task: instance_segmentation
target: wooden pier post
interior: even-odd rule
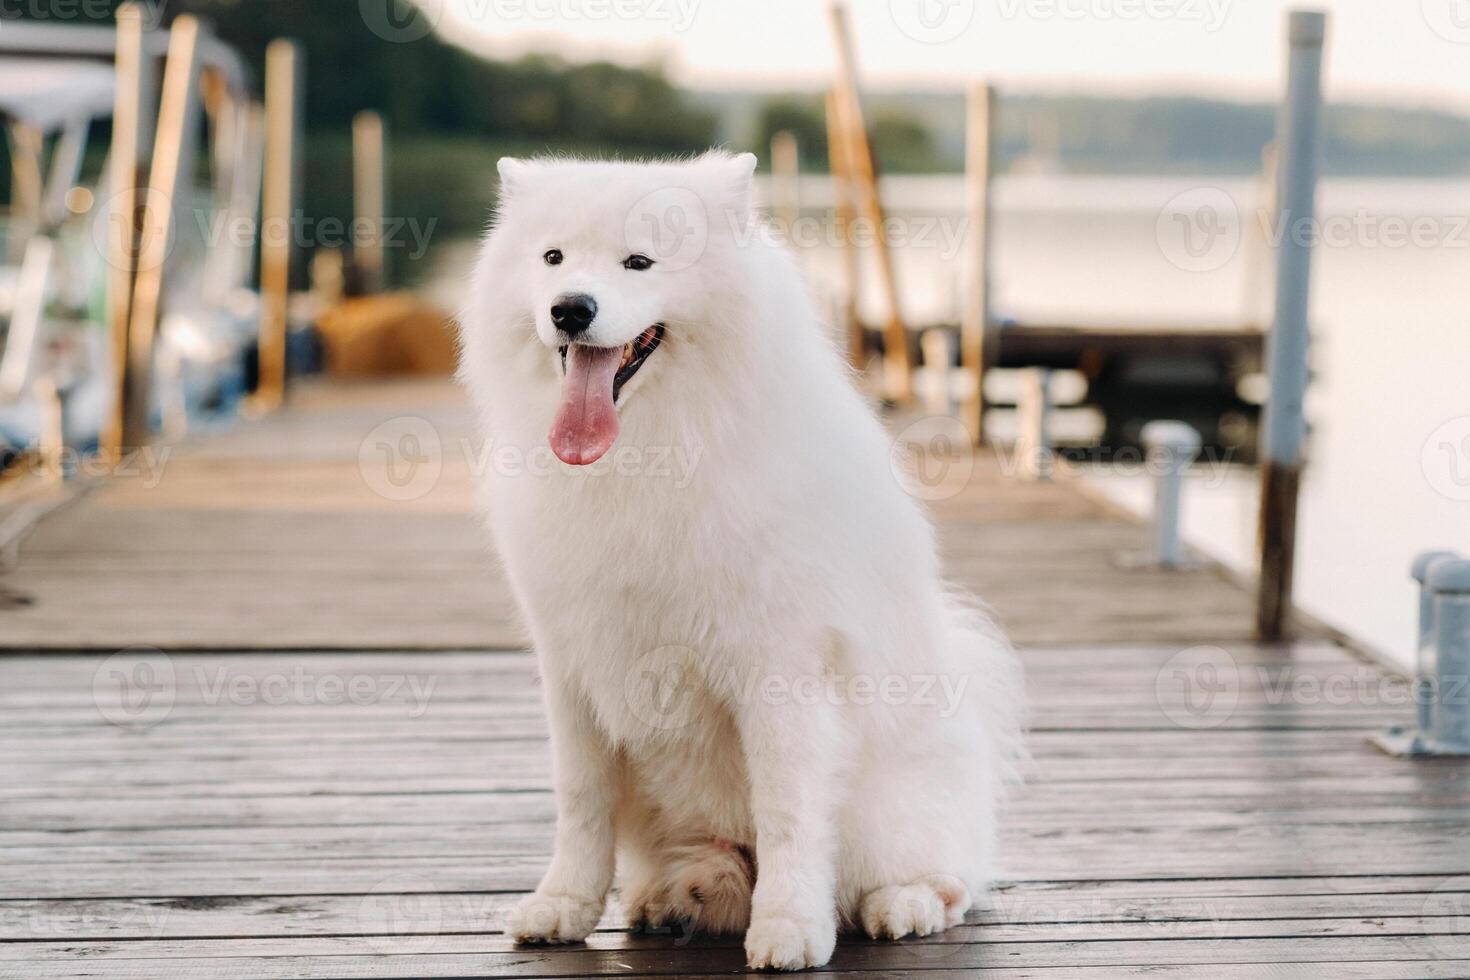
[[[150,434],[150,408],[155,339],[162,306],[165,274],[179,212],[186,210],[192,194],[193,153],[199,118],[200,24],[192,15],[181,15],[172,22],[162,85],[157,127],[140,230],[128,330],[122,443],[127,449],[145,444]]]
[[[990,260],[990,200],[995,157],[994,137],[996,94],[993,86],[976,82],[967,92],[966,184],[967,253],[963,273],[964,288],[961,315],[961,364],[972,380],[974,389],[962,407],[961,419],[977,446],[985,443],[985,410],[984,379],[995,357],[994,327],[990,314],[989,276]]]
[[[789,238],[793,234],[796,222],[800,214],[800,153],[795,134],[784,130],[774,134],[771,140],[772,200],[774,215],[784,234]]]
[[[294,221],[298,190],[300,118],[299,103],[302,63],[299,47],[293,40],[277,39],[267,47],[265,76],[265,153],[260,258],[259,381],[253,401],[258,410],[271,410],[283,403],[285,393],[287,322],[291,264],[295,234]]]
[[[112,360],[112,403],[101,434],[99,450],[104,459],[116,461],[124,450],[126,419],[130,413],[127,378],[129,325],[136,265],[138,189],[145,179],[144,164],[148,141],[147,128],[152,116],[147,104],[145,80],[149,74],[145,60],[142,10],[130,2],[120,7],[116,15],[114,112],[108,181],[109,200],[105,313]]]
[[[838,79],[839,107],[848,144],[846,152],[859,192],[865,219],[871,224],[880,277],[887,308],[885,323],[884,396],[895,403],[906,405],[913,397],[913,365],[907,328],[902,315],[895,266],[887,238],[885,216],[878,190],[876,155],[869,138],[861,102],[854,46],[844,4],[834,1],[830,10],[838,57],[839,75]]]
[[[842,269],[837,328],[846,341],[850,364],[859,375],[866,371],[866,341],[864,329],[858,317],[857,296],[859,277],[858,257],[852,235],[852,226],[855,214],[851,166],[849,161],[851,142],[846,133],[841,106],[841,96],[835,88],[827,90],[825,101],[829,163],[833,194],[833,221],[840,244]]]
[[[1260,561],[1255,630],[1259,640],[1280,641],[1289,632],[1298,494],[1305,433],[1303,406],[1308,379],[1309,309],[1312,224],[1315,220],[1315,194],[1320,151],[1321,73],[1326,15],[1315,11],[1292,11],[1288,16],[1288,80],[1278,128],[1281,241],[1278,247],[1274,322],[1268,341],[1269,394],[1262,433],[1262,480],[1258,537]]]
[[[384,123],[380,114],[374,111],[362,111],[353,119],[354,211],[352,261],[356,291],[369,294],[382,292],[386,287],[387,273],[386,250],[383,236],[387,196],[387,167]]]

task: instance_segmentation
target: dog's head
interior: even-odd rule
[[[688,162],[643,164],[504,158],[499,163],[502,196],[475,288],[493,291],[497,309],[474,328],[509,332],[494,346],[538,344],[560,384],[559,404],[549,434],[552,449],[564,463],[591,464],[605,453],[619,434],[618,412],[642,387],[655,385],[686,348],[718,344],[722,298],[739,289],[742,244],[750,233],[753,154],[710,153]]]

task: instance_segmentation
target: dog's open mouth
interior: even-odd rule
[[[548,437],[552,448],[559,459],[571,465],[587,465],[599,459],[617,438],[619,427],[616,408],[617,400],[625,384],[630,381],[663,339],[664,325],[654,324],[629,343],[619,348],[603,348],[574,344],[560,348],[563,370],[562,397]]]
[[[637,372],[644,362],[659,345],[663,338],[665,330],[663,324],[654,324],[632,341],[622,346],[622,359],[613,380],[613,399],[615,404],[623,387]],[[568,346],[563,345],[559,349],[564,375],[566,370]]]

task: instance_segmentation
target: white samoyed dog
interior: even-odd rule
[[[632,924],[743,932],[749,966],[796,969],[826,964],[841,926],[888,938],[929,934],[958,923],[991,879],[999,798],[1019,753],[1022,690],[1013,652],[986,617],[945,589],[930,523],[893,473],[889,438],[855,386],[788,251],[757,218],[750,199],[755,157],[713,152],[692,160],[643,164],[555,159],[501,160],[502,200],[478,261],[462,321],[461,379],[471,393],[489,453],[481,501],[539,658],[550,728],[558,816],[553,859],[538,889],[509,914],[509,933],[522,942],[579,942],[596,927],[615,876]]]

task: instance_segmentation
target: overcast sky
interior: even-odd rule
[[[980,75],[1017,89],[1214,94],[1242,98],[1273,97],[1281,81],[1285,11],[1304,5],[1277,0],[851,0],[850,6],[865,82],[879,86],[953,87]],[[681,81],[700,87],[816,87],[832,73],[833,55],[826,0],[419,0],[437,19],[439,32],[462,44],[499,54],[548,49],[572,58],[603,57],[630,62],[662,57]],[[1311,6],[1330,12],[1328,94],[1343,99],[1435,104],[1470,112],[1470,0],[1320,0]]]

